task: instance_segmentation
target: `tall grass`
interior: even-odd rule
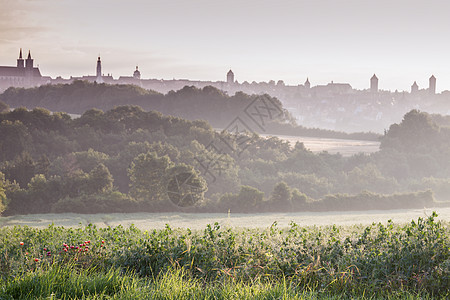
[[[389,298],[448,298],[450,294],[450,244],[448,223],[437,221],[434,214],[426,219],[420,218],[405,225],[397,225],[392,223],[345,227],[332,226],[320,227],[300,227],[293,223],[288,228],[279,228],[275,223],[267,229],[244,229],[222,228],[217,224],[207,226],[204,230],[174,229],[167,226],[164,230],[142,231],[132,227],[97,228],[91,225],[74,229],[51,226],[41,230],[28,227],[0,228],[0,299],[35,299],[52,297],[56,299],[280,299],[320,299],[357,297],[366,299]]]

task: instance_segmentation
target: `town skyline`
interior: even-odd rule
[[[99,53],[104,63],[104,73],[118,77],[132,74],[137,64],[144,78],[201,80],[199,81],[223,81],[225,71],[232,69],[238,82],[263,82],[283,80],[287,85],[303,84],[307,77],[315,85],[336,82],[350,83],[355,89],[367,89],[367,77],[375,73],[380,80],[379,89],[408,91],[415,81],[420,89],[428,87],[428,78],[433,74],[438,80],[436,91],[450,90],[449,45],[445,38],[450,32],[450,21],[446,16],[450,3],[443,1],[379,1],[375,3],[354,0],[338,2],[329,0],[307,1],[202,1],[132,1],[125,3],[118,1],[62,1],[49,0],[27,1],[0,0],[2,9],[0,13],[0,65],[10,65],[16,58],[18,49],[31,50],[42,73],[53,78],[60,76],[67,78],[71,76],[95,75],[95,62]]]
[[[236,81],[234,72],[230,69],[222,79],[216,80],[198,80],[186,78],[175,78],[171,79],[157,78],[143,78],[137,64],[132,74],[124,74],[114,77],[112,73],[104,73],[101,61],[101,56],[99,55],[96,61],[95,73],[78,76],[71,75],[67,77],[58,76],[54,77],[45,74],[35,83],[28,83],[27,86],[38,86],[43,84],[68,83],[74,80],[82,80],[95,81],[99,83],[121,84],[128,83],[140,85],[141,80],[147,80],[177,81],[191,83],[225,83],[230,84],[235,83],[238,85],[246,85],[255,83],[260,84],[268,83],[269,84],[277,84],[281,81],[284,85],[293,87],[298,86],[309,88],[319,87],[327,85],[347,85],[355,90],[377,92],[381,91],[394,92],[391,90],[385,90],[379,87],[379,79],[375,73],[370,77],[368,86],[359,89],[353,86],[350,82],[332,81],[326,83],[322,82],[311,85],[309,77],[306,77],[305,82],[291,85],[286,83],[281,79],[277,81],[273,80],[256,82],[257,81]],[[422,90],[429,90],[431,86],[430,80],[433,79],[432,95],[436,93],[436,78],[433,73],[428,80],[428,86],[419,86],[416,79],[411,86],[409,91],[405,90],[400,91],[413,93]],[[22,57],[24,50],[20,47],[17,67],[20,59],[23,63]],[[31,59],[31,51],[29,48],[28,53],[28,58]],[[15,66],[11,65],[5,67],[10,68]],[[376,79],[375,86],[372,79]],[[37,65],[36,69],[39,71],[39,65]],[[395,92],[399,91],[397,88]]]

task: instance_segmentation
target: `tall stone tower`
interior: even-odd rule
[[[437,94],[436,93],[436,79],[434,75],[432,75],[429,79],[429,93],[433,95]]]
[[[96,82],[99,83],[103,83],[102,74],[101,59],[99,55],[97,62],[96,75]]]
[[[418,85],[417,84],[415,80],[413,84],[411,87],[411,94],[417,93],[419,89]]]
[[[230,69],[228,73],[227,74],[227,83],[229,84],[233,84],[234,82],[234,74],[231,69]]]
[[[370,91],[374,93],[377,93],[378,91],[378,79],[375,74],[371,77],[370,82]]]
[[[22,56],[22,49],[20,49],[19,58],[17,60],[17,68],[19,68],[23,69],[24,67],[24,60]]]

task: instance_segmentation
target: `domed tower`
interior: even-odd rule
[[[309,79],[308,77],[304,84],[305,88],[310,89],[310,84]]]
[[[433,95],[436,93],[436,79],[434,75],[432,75],[429,79],[429,93]]]
[[[227,83],[229,84],[233,84],[234,82],[234,74],[231,69],[230,69],[228,73],[227,74]]]
[[[24,67],[24,60],[22,56],[22,49],[20,49],[19,58],[17,60],[17,68],[19,68],[23,69]]]
[[[133,78],[135,79],[139,79],[141,78],[141,74],[139,70],[138,71],[138,66],[136,66],[136,69],[133,74]]]
[[[378,79],[376,75],[375,74],[371,77],[370,82],[370,91],[374,93],[377,93],[378,91]]]

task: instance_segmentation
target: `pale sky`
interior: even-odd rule
[[[0,0],[0,65],[15,65],[20,47],[31,52],[43,75],[68,77],[95,74],[97,55],[101,55],[104,74],[111,73],[116,78],[122,75],[131,76],[137,64],[143,78],[207,80],[225,80],[227,71],[231,68],[239,82],[282,80],[291,85],[302,83],[309,77],[312,85],[325,84],[331,81],[350,83],[354,88],[363,89],[368,88],[370,78],[375,72],[380,81],[379,88],[387,90],[408,90],[415,80],[421,89],[428,87],[428,79],[433,73],[437,78],[437,91],[450,90],[450,0],[370,0],[295,0],[53,0]]]

